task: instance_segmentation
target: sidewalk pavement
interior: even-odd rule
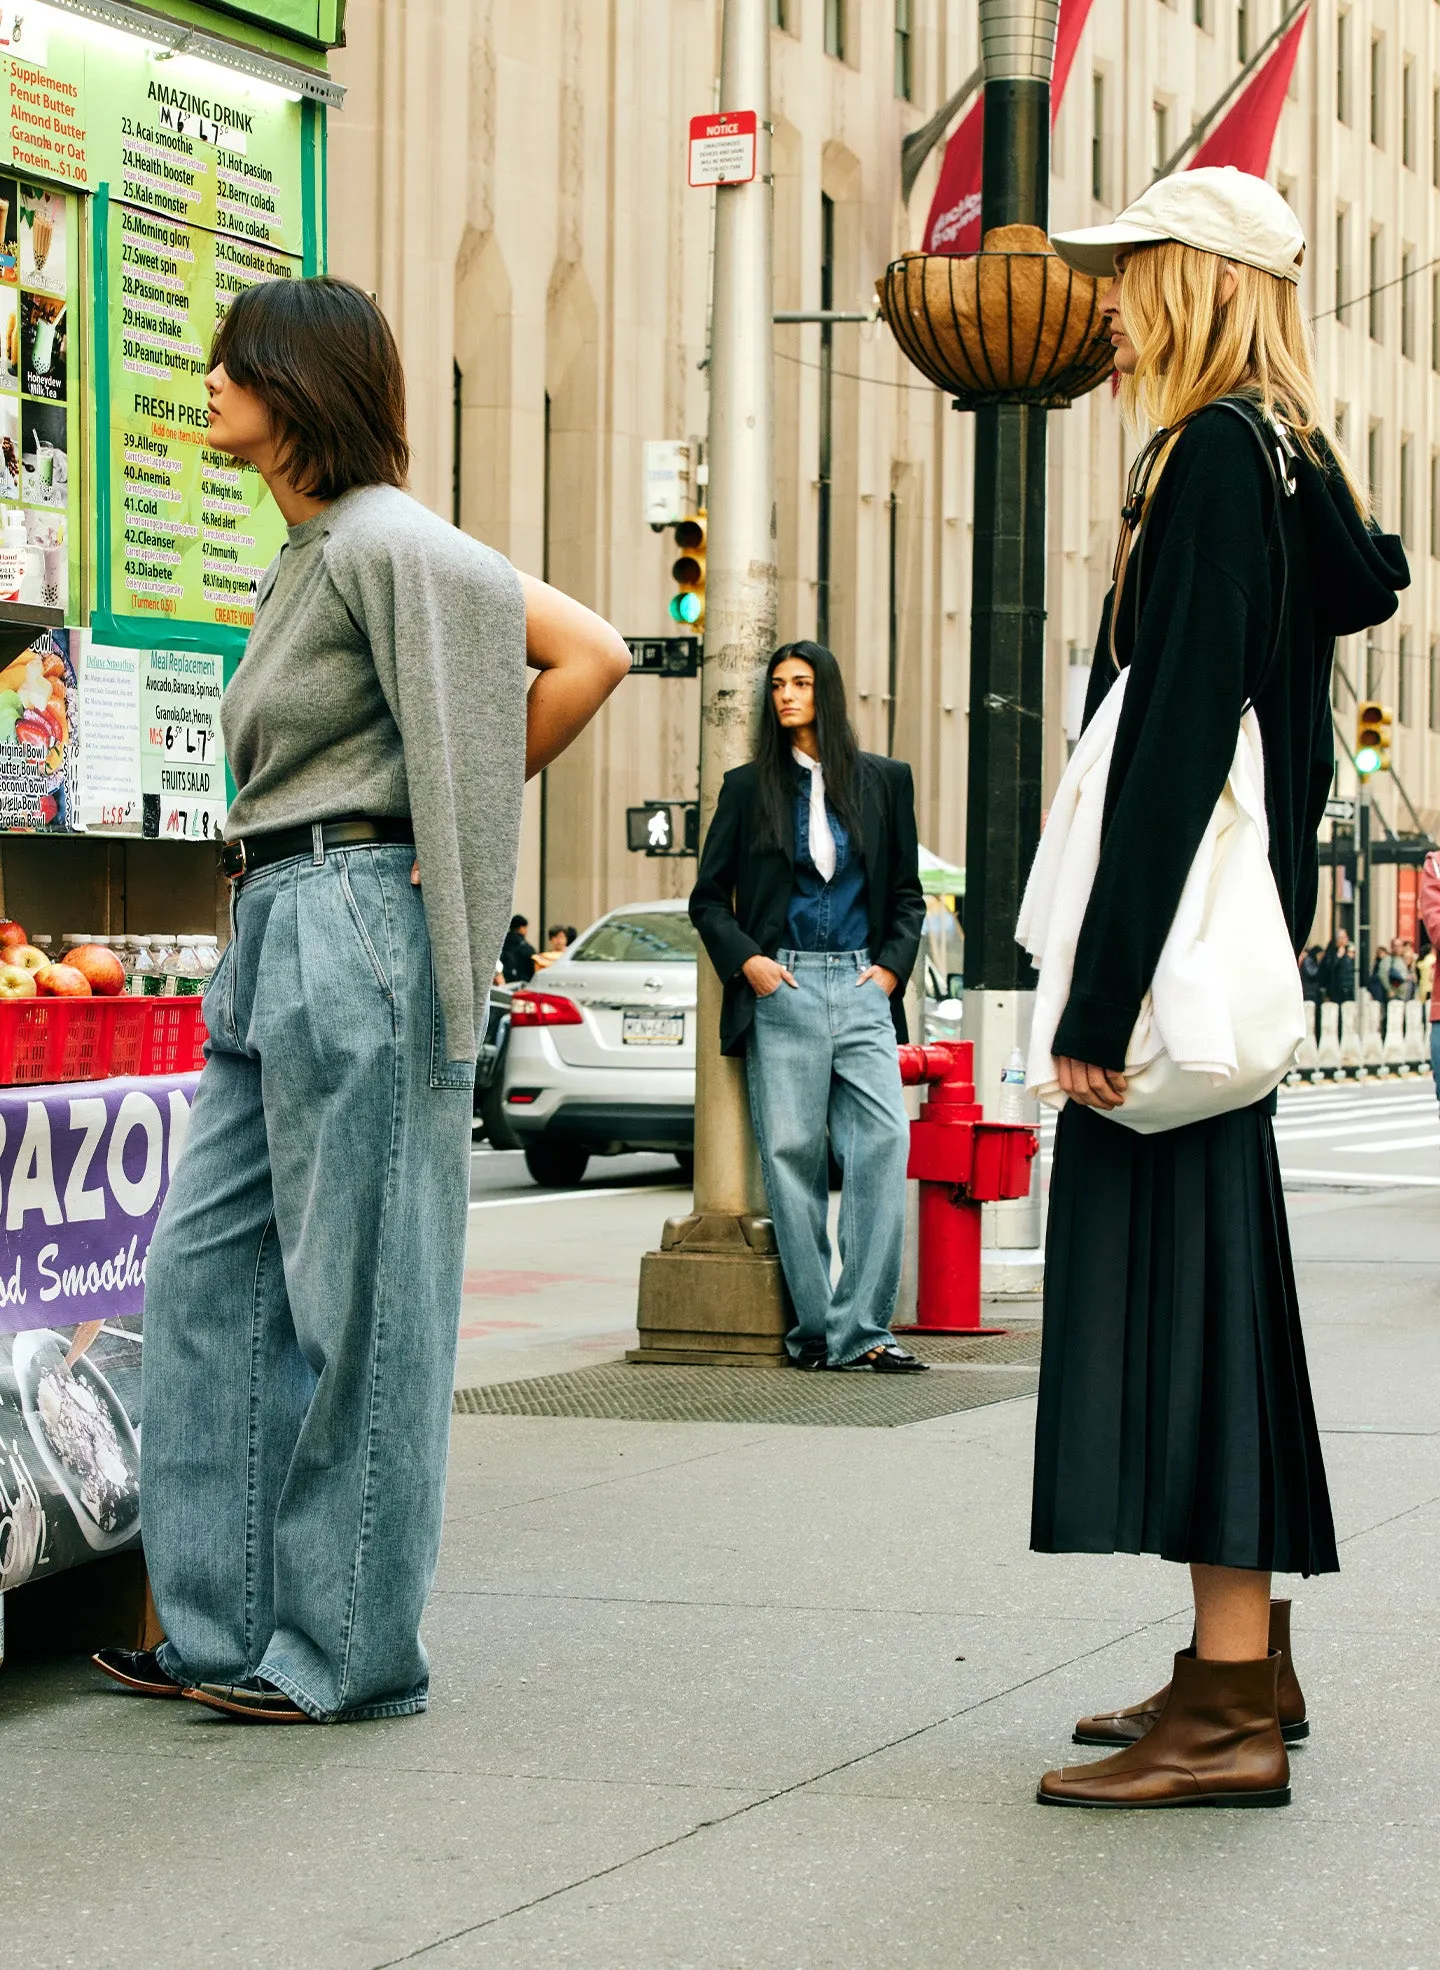
[[[617,1970],[845,1970],[874,1965],[1084,1970],[1426,1970],[1440,1960],[1440,1711],[1434,1688],[1440,1601],[1440,1199],[1415,1191],[1293,1199],[1313,1370],[1342,1543],[1339,1577],[1294,1583],[1296,1651],[1315,1735],[1292,1756],[1295,1802],[1288,1811],[1092,1814],[1039,1809],[1032,1788],[1046,1766],[1093,1755],[1068,1745],[1077,1714],[1148,1694],[1189,1632],[1182,1570],[1139,1558],[1038,1558],[1026,1550],[1032,1400],[1013,1400],[895,1430],[648,1423],[458,1416],[443,1564],[428,1623],[435,1689],[425,1718],[341,1729],[247,1730],[188,1706],[126,1699],[74,1661],[0,1671],[0,1798],[7,1859],[0,1960],[30,1969],[373,1970],[392,1965]],[[579,1255],[545,1251],[553,1271],[583,1271]]]

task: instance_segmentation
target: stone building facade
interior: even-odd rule
[[[410,377],[417,494],[440,511],[597,608],[629,635],[666,631],[673,539],[646,526],[641,502],[644,440],[703,436],[712,194],[686,188],[683,150],[689,116],[714,106],[720,0],[351,0],[335,72],[350,94],[330,125],[330,265],[374,291],[398,332]],[[1386,524],[1405,530],[1415,577],[1397,621],[1342,657],[1349,684],[1371,685],[1396,708],[1395,766],[1423,821],[1440,818],[1440,422],[1440,228],[1440,13],[1431,0],[1314,0],[1273,152],[1272,174],[1294,203],[1310,238],[1302,295],[1314,316],[1324,390]],[[963,863],[971,490],[971,424],[903,362],[882,324],[777,329],[776,391],[782,635],[825,634],[845,666],[862,743],[914,763],[924,841]],[[899,146],[978,61],[976,9],[957,0],[772,0],[777,309],[866,309],[885,264],[921,239],[940,154],[902,202]],[[1054,132],[1051,197],[1054,224],[1084,224],[1124,204],[1280,21],[1281,0],[1095,0]],[[517,904],[535,919],[583,923],[612,904],[687,888],[693,865],[628,854],[623,809],[650,797],[694,797],[699,684],[637,677],[624,686],[580,744],[530,791]],[[1107,387],[1050,419],[1046,775],[1059,776],[1109,571],[1123,474],[1133,449]],[[1393,781],[1379,782],[1376,801],[1397,826],[1415,825]],[[1377,927],[1394,928],[1395,878],[1380,885]],[[1336,682],[1343,729],[1352,724],[1348,685]]]

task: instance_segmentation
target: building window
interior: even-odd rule
[[[1242,64],[1249,60],[1249,11],[1247,0],[1238,0],[1236,11],[1236,48],[1237,60]]]
[[[1103,73],[1095,72],[1092,78],[1091,194],[1096,201],[1106,200],[1107,175],[1105,168],[1106,142],[1106,79]]]
[[[1402,121],[1402,162],[1405,168],[1415,169],[1415,93],[1414,62],[1406,57],[1402,67],[1402,97],[1401,101]]]
[[[1404,357],[1413,359],[1415,346],[1415,314],[1414,249],[1406,246],[1402,251],[1400,289],[1401,335],[1401,352]]]
[[[1346,291],[1348,234],[1347,213],[1342,209],[1338,209],[1335,218],[1335,274],[1334,311],[1337,322],[1345,324],[1345,305],[1348,298]]]
[[[1411,639],[1409,630],[1401,630],[1398,643],[1397,668],[1397,689],[1396,708],[1398,721],[1403,727],[1413,723],[1413,714],[1410,671]]]
[[[1170,154],[1169,131],[1169,105],[1158,100],[1153,103],[1153,137],[1154,151],[1152,168],[1157,174],[1162,172]]]
[[[1368,314],[1370,339],[1383,343],[1384,312],[1383,305],[1384,298],[1381,292],[1383,256],[1383,231],[1379,228],[1372,228],[1369,245],[1368,280]]]
[[[1440,453],[1434,453],[1431,459],[1430,482],[1429,546],[1430,557],[1440,559]]]
[[[1432,275],[1431,369],[1440,374],[1440,271]]]
[[[1337,440],[1342,449],[1348,447],[1347,433],[1348,423],[1348,407],[1342,403],[1336,403],[1333,416],[1333,429]]]
[[[770,22],[772,26],[784,30],[788,25],[786,15],[787,9],[785,0],[770,0]]]
[[[1399,530],[1402,541],[1408,550],[1414,543],[1413,520],[1413,488],[1412,479],[1413,441],[1411,437],[1403,436],[1400,444],[1399,461],[1400,482],[1399,487]]]
[[[1383,54],[1383,38],[1379,35],[1372,37],[1370,48],[1369,107],[1369,131],[1371,144],[1380,148],[1384,147],[1383,98],[1384,65]]]
[[[1384,698],[1384,656],[1372,631],[1366,636],[1364,673],[1366,698]]]
[[[1337,20],[1336,41],[1336,116],[1339,121],[1348,125],[1352,119],[1349,61],[1350,23],[1351,17],[1348,9],[1340,13]]]
[[[1208,0],[1194,0],[1194,22],[1197,27],[1208,30],[1209,24],[1209,15]]]
[[[824,52],[842,61],[846,58],[846,0],[824,0]]]
[[[1372,512],[1378,523],[1382,510],[1381,485],[1383,458],[1383,427],[1379,421],[1373,421],[1369,424],[1367,439],[1366,472]]]
[[[913,53],[912,0],[895,0],[894,55],[895,74],[894,85],[896,97],[910,101],[913,96]]]
[[[1432,183],[1435,188],[1440,189],[1440,87],[1436,87],[1432,92]]]
[[[1429,653],[1429,690],[1428,721],[1431,732],[1440,732],[1440,642],[1432,641]]]

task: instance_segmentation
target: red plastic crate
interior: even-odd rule
[[[136,1001],[149,1009],[151,1016],[142,1063],[132,1071],[144,1076],[197,1071],[203,1066],[203,1047],[207,1034],[201,1014],[202,1002],[199,996],[157,996]]]
[[[199,997],[146,998],[124,996],[83,998],[36,997],[0,1001],[0,1085],[25,1085],[192,1071],[200,1068],[205,1034]]]

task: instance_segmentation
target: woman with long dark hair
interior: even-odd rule
[[[786,1348],[796,1367],[911,1372],[925,1365],[893,1342],[890,1329],[901,1271],[908,1135],[895,1043],[904,1034],[903,989],[916,961],[923,922],[912,777],[908,765],[858,751],[837,660],[821,645],[803,640],[778,649],[769,664],[754,759],[726,775],[702,853],[689,911],[724,986],[721,1049],[746,1058],[749,1097],[780,1256],[795,1315]],[[827,1134],[842,1173],[839,1242],[843,1270],[832,1288],[828,1229]]]
[[[1323,412],[1297,286],[1305,241],[1294,214],[1271,185],[1234,170],[1201,169],[1159,182],[1113,224],[1054,239],[1068,264],[1114,281],[1105,302],[1126,410],[1151,432],[1127,496],[1117,578],[1102,616],[1085,724],[1112,734],[1090,885],[1045,1066],[1063,1096],[1051,1183],[1032,1527],[1039,1552],[1147,1552],[1190,1566],[1196,1631],[1164,1691],[1126,1709],[1081,1719],[1075,1741],[1123,1748],[1099,1762],[1046,1773],[1042,1804],[1109,1807],[1284,1804],[1290,1798],[1286,1743],[1310,1727],[1289,1651],[1289,1602],[1270,1602],[1271,1570],[1309,1575],[1337,1568],[1335,1535],[1304,1350],[1272,1122],[1275,1094],[1227,1108],[1220,1053],[1186,1079],[1201,1119],[1126,1127],[1126,1107],[1154,1055],[1138,1041],[1159,1025],[1162,981],[1182,980],[1169,1009],[1214,1021],[1215,962],[1170,968],[1174,923],[1224,815],[1262,841],[1249,894],[1265,906],[1279,978],[1293,999],[1293,1047],[1303,1028],[1294,955],[1312,927],[1319,879],[1315,837],[1334,769],[1329,683],[1335,639],[1389,618],[1408,576],[1399,540],[1378,535]],[[1226,1007],[1236,1035],[1245,1029],[1260,917]],[[1279,1082],[1288,1024],[1257,1078]],[[1183,1021],[1163,1029],[1167,1048],[1181,1047]],[[1263,797],[1246,779],[1263,753]]]
[[[180,1163],[149,1253],[145,1312],[142,1507],[146,1555],[166,1641],[156,1653],[103,1652],[98,1665],[138,1695],[193,1698],[250,1722],[344,1721],[406,1715],[426,1708],[429,1666],[418,1633],[439,1547],[468,1204],[473,1085],[489,987],[512,903],[523,783],[572,741],[629,667],[623,642],[600,620],[408,497],[403,370],[386,320],[358,287],[323,278],[245,288],[233,299],[211,351],[208,444],[258,468],[288,526],[287,542],[261,581],[248,647],[221,705],[226,749],[237,787],[221,865],[231,881],[232,934],[204,997],[207,1054]]]

